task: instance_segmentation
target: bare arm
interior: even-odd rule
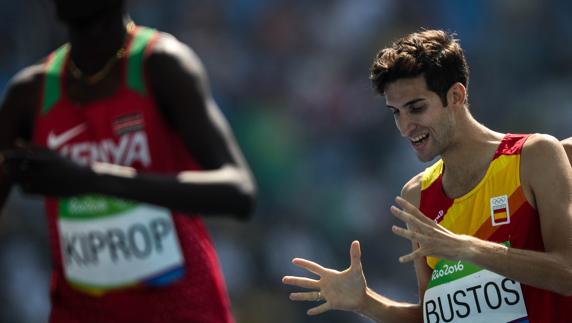
[[[532,206],[536,207],[539,213],[541,230],[545,251],[541,252],[507,247],[499,244],[464,235],[457,235],[427,219],[416,207],[403,200],[398,200],[398,204],[402,207],[403,211],[396,208],[391,210],[397,217],[409,224],[413,224],[420,228],[420,233],[395,227],[394,231],[399,235],[420,243],[422,247],[415,252],[403,257],[403,262],[430,255],[451,260],[466,260],[504,276],[532,286],[566,295],[572,295],[572,221],[572,171],[563,148],[556,139],[545,135],[536,135],[528,139],[521,156],[521,175],[524,192]]]
[[[3,100],[0,107],[0,165],[3,165],[3,152],[14,147],[17,140],[22,140],[26,141],[30,140],[33,121],[33,114],[35,109],[39,103],[39,95],[41,80],[41,65],[36,65],[24,69],[13,78],[6,89]],[[0,167],[0,208],[1,210],[11,190],[12,184],[4,172],[4,167]]]
[[[318,264],[304,259],[294,259],[293,263],[319,276],[319,279],[312,279],[304,277],[287,276],[283,278],[283,283],[313,290],[315,291],[296,292],[291,294],[290,299],[297,301],[318,301],[325,300],[325,302],[309,310],[308,315],[316,315],[331,310],[340,310],[353,311],[368,317],[378,322],[422,322],[422,309],[420,305],[429,279],[430,273],[429,267],[421,259],[415,263],[420,296],[420,303],[414,304],[395,301],[375,292],[367,286],[362,268],[359,242],[353,241],[350,251],[351,266],[342,272],[322,267]],[[404,186],[402,195],[417,204],[419,203],[420,189],[419,181],[421,176],[417,176]],[[418,248],[415,243],[414,249]]]
[[[368,295],[366,304],[362,309],[365,315],[380,322],[422,322],[422,312],[423,296],[430,278],[431,270],[427,264],[425,257],[418,257],[414,262],[418,285],[419,299],[419,303],[415,304],[396,302],[374,292],[368,288]],[[420,203],[421,183],[421,173],[408,182],[402,189],[401,196],[406,200],[418,207]],[[412,242],[412,251],[416,250],[419,246],[416,242]]]

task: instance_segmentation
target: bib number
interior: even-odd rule
[[[424,323],[455,322],[487,323],[494,322],[529,322],[520,283],[487,270],[482,269],[470,263],[464,262],[453,262],[441,260],[436,266],[432,274],[431,280],[425,293],[423,304]]]
[[[141,285],[162,285],[172,282],[184,274],[184,261],[179,242],[170,211],[166,209],[112,198],[93,196],[82,196],[60,200],[58,223],[65,276],[72,286],[91,294],[101,294],[107,291]]]

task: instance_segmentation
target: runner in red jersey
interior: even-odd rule
[[[359,242],[353,242],[350,251],[351,267],[341,272],[328,269],[305,259],[293,259],[295,264],[318,275],[320,279],[300,277],[284,277],[283,283],[313,290],[293,293],[290,299],[300,301],[326,301],[308,311],[311,316],[335,309],[355,311],[380,322],[436,322],[477,323],[500,322],[563,323],[572,321],[572,192],[572,171],[562,144],[548,134],[516,135],[498,133],[481,124],[471,115],[468,103],[469,70],[460,44],[451,34],[438,30],[423,30],[403,37],[378,53],[372,66],[371,78],[377,91],[385,96],[387,108],[393,113],[397,129],[408,141],[420,161],[426,162],[439,158],[434,164],[405,184],[391,211],[399,219],[407,223],[407,228],[396,226],[392,227],[393,233],[412,241],[412,253],[399,257],[401,262],[414,262],[419,290],[419,303],[408,303],[391,300],[367,287],[361,264]]]
[[[49,55],[42,64],[29,67],[17,75],[12,82],[0,111],[0,145],[3,168],[0,179],[2,203],[12,184],[19,185],[25,192],[45,195],[53,259],[52,300],[50,322],[233,322],[230,306],[214,249],[199,214],[230,214],[243,219],[251,213],[255,194],[254,182],[229,127],[210,94],[202,65],[190,49],[171,36],[151,29],[134,25],[127,17],[123,0],[104,0],[84,2],[55,0],[58,15],[68,28],[70,41]]]

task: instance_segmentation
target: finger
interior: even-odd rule
[[[313,289],[317,289],[319,286],[319,281],[317,280],[312,279],[304,277],[290,276],[284,276],[282,280],[283,284],[295,286],[304,288]]]
[[[289,296],[290,300],[295,301],[318,301],[322,300],[320,299],[317,291],[313,291],[309,292],[298,292],[290,293]]]
[[[327,302],[313,308],[309,309],[307,312],[308,315],[317,315],[321,314],[330,310],[331,308],[330,304]]]
[[[424,257],[425,256],[424,251],[420,248],[419,248],[414,251],[406,255],[399,257],[399,262],[403,263],[412,261],[420,257]]]
[[[428,226],[427,224],[412,215],[404,210],[392,205],[390,208],[391,213],[400,220],[404,222],[409,225],[413,226],[420,229],[423,228],[427,228]]]
[[[360,270],[362,269],[361,258],[361,253],[360,244],[358,240],[352,242],[350,250],[350,255],[351,263],[350,267],[353,269]]]
[[[393,225],[395,226],[392,226],[392,231],[397,235],[410,240],[417,241],[423,243],[427,241],[426,236],[418,232],[416,232],[397,226]]]
[[[429,225],[434,223],[434,221],[433,221],[426,216],[416,207],[408,201],[399,196],[397,196],[395,200],[398,205],[404,210],[418,219],[422,222]]]
[[[326,270],[325,268],[318,264],[314,262],[305,259],[299,258],[293,258],[292,263],[313,273],[319,276],[321,276]]]

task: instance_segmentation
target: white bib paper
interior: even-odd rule
[[[60,200],[58,222],[65,275],[71,284],[89,293],[100,294],[108,290],[140,285],[161,285],[170,282],[183,275],[184,261],[179,242],[170,211],[166,209],[112,198],[95,196],[82,196]]]
[[[528,316],[520,283],[514,281],[490,271],[482,269],[470,263],[464,262],[453,262],[442,260],[435,267],[429,284],[424,296],[423,307],[424,323],[448,322],[495,323],[520,322],[528,322]]]

